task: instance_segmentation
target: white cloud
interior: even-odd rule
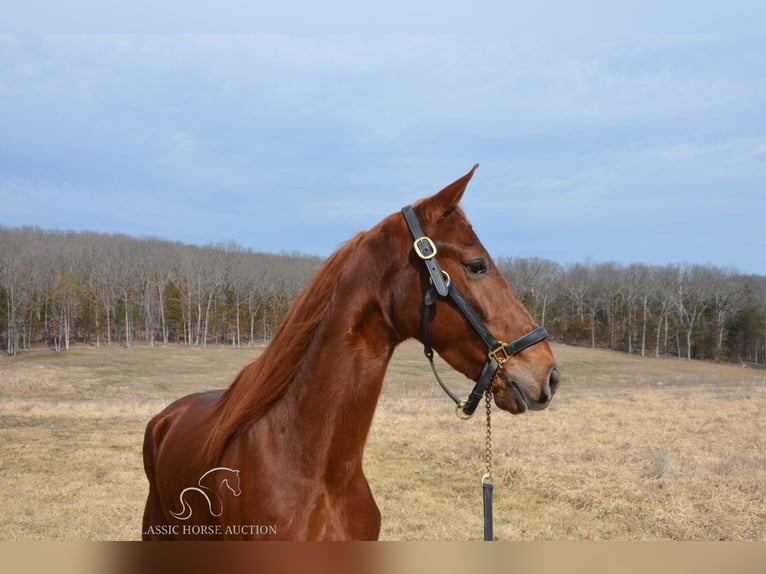
[[[758,160],[766,160],[766,144],[759,144],[753,151],[751,157]]]

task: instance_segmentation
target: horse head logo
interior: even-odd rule
[[[201,494],[207,504],[210,514],[215,517],[220,517],[223,512],[223,501],[220,494],[225,494],[223,486],[235,496],[240,496],[241,492],[240,483],[240,471],[226,467],[216,467],[205,472],[198,481],[197,486],[187,487],[180,494],[181,511],[177,512],[171,511],[170,515],[179,520],[188,520],[192,515],[192,508],[187,499],[189,493],[194,492]]]

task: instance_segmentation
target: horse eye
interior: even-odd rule
[[[481,275],[487,273],[487,266],[486,262],[482,259],[471,260],[463,264],[468,272],[474,275]]]

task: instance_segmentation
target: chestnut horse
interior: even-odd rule
[[[496,406],[513,414],[547,407],[560,380],[549,344],[477,238],[458,204],[477,165],[468,174],[408,209],[426,235],[413,243],[413,228],[401,213],[393,214],[368,231],[354,237],[329,258],[291,308],[267,349],[241,371],[228,389],[198,393],[179,399],[153,418],[146,428],[143,454],[149,489],[143,520],[143,539],[199,538],[250,538],[304,540],[371,540],[379,536],[380,514],[362,469],[363,451],[389,361],[397,344],[414,337],[435,350],[452,367],[474,381],[481,379],[488,363],[487,347],[463,309],[468,306],[489,331],[503,340],[528,339],[530,330],[540,335],[504,356],[489,383]],[[212,516],[200,495],[188,499],[199,506],[183,524],[173,517],[181,493],[209,471],[221,467],[239,470],[241,494],[228,500],[220,516]],[[427,322],[423,322],[423,297],[440,278],[434,267],[465,297],[461,306],[440,290]]]

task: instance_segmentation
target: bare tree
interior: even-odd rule
[[[62,349],[69,350],[70,348],[72,322],[78,308],[80,293],[80,286],[72,273],[64,272],[58,276],[53,287],[52,301],[54,333],[54,345],[57,352]]]
[[[591,335],[591,343],[595,348],[595,299],[591,297],[592,285],[591,265],[576,263],[567,265],[563,274],[561,288],[564,296],[569,303],[571,315],[569,329],[572,323],[576,324],[575,337],[577,337],[582,326],[587,324]],[[566,317],[564,319],[564,331],[568,330]],[[586,320],[586,311],[589,315]]]
[[[557,292],[556,288],[557,282],[561,274],[560,266],[550,261],[538,258],[506,258],[500,257],[497,262],[498,267],[509,281],[518,295],[542,326],[545,326],[546,313],[549,305],[555,297]]]
[[[709,295],[712,312],[715,318],[715,342],[714,357],[717,361],[721,359],[725,330],[726,320],[737,311],[738,301],[737,295],[739,290],[734,278],[734,273],[729,270],[718,269],[708,266],[701,270],[705,276],[706,290]]]
[[[703,267],[696,265],[674,266],[674,287],[672,300],[679,320],[685,331],[686,339],[686,359],[691,361],[693,344],[693,331],[708,306],[708,294],[705,281],[708,276]]]
[[[620,299],[622,295],[623,278],[622,267],[613,261],[594,266],[592,273],[592,288],[594,299],[591,304],[593,333],[595,333],[595,311],[600,308],[603,312],[609,335],[609,348],[616,348],[616,316]]]
[[[37,231],[32,228],[24,228],[20,233],[16,234],[0,227],[0,285],[4,285],[6,304],[6,351],[10,356],[15,356],[19,349],[19,339],[23,337],[25,332],[24,323],[27,308],[31,307],[33,296],[34,261],[29,249],[28,237]]]
[[[636,314],[640,319],[640,356],[646,356],[648,326],[648,322],[651,315],[651,305],[653,292],[651,270],[646,264],[632,264],[625,271],[625,282],[626,300],[629,308],[628,313],[629,317],[628,352],[632,352],[632,342],[635,336]]]

